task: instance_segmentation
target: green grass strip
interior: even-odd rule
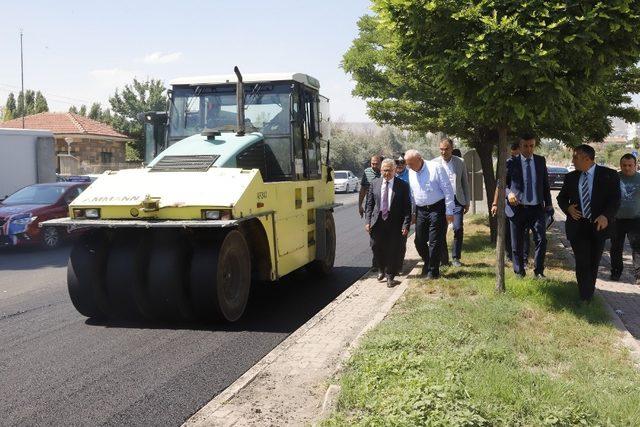
[[[406,295],[379,326],[368,334],[350,360],[340,379],[341,387],[337,410],[324,424],[329,425],[403,426],[566,425],[640,425],[640,377],[598,299],[590,304],[580,304],[572,272],[566,268],[561,257],[550,254],[548,280],[519,279],[509,273],[507,277],[507,294],[494,294],[495,277],[494,272],[495,248],[489,243],[488,230],[477,218],[465,229],[464,268],[446,270],[441,279],[431,282],[413,279]]]

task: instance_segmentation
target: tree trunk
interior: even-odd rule
[[[496,184],[496,180],[493,165],[493,149],[495,145],[495,141],[488,137],[482,137],[475,146],[481,161],[482,170],[487,202],[487,211],[491,212]],[[497,222],[495,217],[489,215],[489,219],[491,242],[495,244],[496,242],[497,230]]]
[[[507,150],[507,133],[508,131],[506,127],[500,127],[498,130],[498,158],[497,162],[498,180],[498,190],[497,223],[497,236],[496,255],[497,259],[496,266],[496,292],[501,293],[505,293],[505,228],[506,224],[505,217],[505,193]]]

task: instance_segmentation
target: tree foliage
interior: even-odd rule
[[[124,86],[121,90],[117,89],[115,93],[109,100],[112,115],[111,124],[116,130],[133,138],[134,140],[130,147],[131,156],[137,156],[136,160],[143,158],[144,150],[144,132],[142,124],[137,119],[138,114],[150,111],[162,111],[166,110],[167,98],[166,90],[161,80],[150,79],[145,81],[141,81],[134,79],[132,83]]]
[[[7,121],[11,120],[16,117],[17,106],[15,97],[13,93],[9,93],[5,106],[3,117],[3,121]]]
[[[548,0],[527,2],[473,0],[464,2],[452,0],[374,0],[373,10],[378,16],[362,19],[360,39],[351,49],[360,55],[355,70],[369,78],[369,88],[356,87],[356,94],[369,98],[368,104],[374,118],[386,120],[409,119],[442,129],[450,128],[456,134],[473,139],[474,135],[486,135],[488,143],[500,139],[498,173],[504,183],[507,139],[520,131],[535,131],[540,136],[555,136],[571,143],[606,134],[611,125],[607,116],[612,114],[630,118],[637,116],[637,111],[624,105],[628,91],[637,85],[637,63],[640,50],[640,37],[635,29],[640,22],[640,2],[628,0],[594,1],[589,2]],[[503,291],[503,235],[501,232],[498,247],[498,288]],[[503,210],[500,205],[498,223],[503,229]],[[351,66],[348,53],[345,57],[346,70]],[[499,197],[501,206],[505,197]]]

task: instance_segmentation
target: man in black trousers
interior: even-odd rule
[[[536,142],[535,137],[525,134],[520,141],[520,155],[507,160],[507,175],[506,182],[508,203],[514,214],[509,218],[510,224],[513,268],[515,273],[521,277],[525,277],[524,250],[525,229],[532,229],[535,246],[535,260],[534,273],[536,278],[544,278],[544,264],[547,244],[546,233],[546,216],[548,211],[553,211],[546,161],[544,157],[533,153]]]
[[[374,179],[370,185],[365,207],[365,229],[371,236],[373,243],[373,249],[379,269],[378,280],[382,281],[386,279],[388,288],[395,285],[394,278],[398,271],[397,255],[403,238],[408,235],[411,219],[411,204],[409,192],[409,185],[401,179],[395,177],[395,161],[391,159],[384,159],[381,165],[381,177]]]
[[[574,148],[572,161],[576,169],[566,175],[563,186],[557,198],[559,206],[566,215],[565,231],[574,253],[576,264],[576,276],[581,300],[590,302],[594,293],[598,270],[606,239],[610,236],[614,218],[619,207],[621,194],[619,177],[616,171],[595,164],[595,151],[591,146],[584,144]]]

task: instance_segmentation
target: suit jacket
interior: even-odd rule
[[[466,205],[470,202],[471,195],[467,169],[463,159],[453,155],[448,164],[453,167],[456,179],[455,184],[455,197],[459,204]],[[442,157],[438,158],[444,169],[447,170],[447,164]]]
[[[395,178],[393,182],[392,195],[388,220],[390,220],[396,226],[409,229],[411,221],[411,203],[409,185],[399,178]],[[366,223],[370,225],[373,230],[380,218],[381,221],[381,215],[382,185],[385,180],[381,177],[373,180],[370,187],[365,206],[365,213]]]
[[[538,200],[545,208],[553,206],[548,178],[548,172],[546,164],[546,159],[542,156],[534,154],[533,159],[536,178],[536,185],[534,189]],[[524,172],[521,161],[520,156],[516,156],[507,160],[507,175],[506,179],[507,193],[514,188],[520,200],[523,199],[526,192],[524,177]],[[512,207],[506,202],[510,209],[507,210],[507,216],[513,216]]]
[[[592,221],[601,215],[605,215],[610,225],[605,229],[599,232],[600,237],[605,238],[609,237],[615,216],[620,204],[621,193],[619,176],[617,172],[609,168],[596,165],[595,167],[593,185],[591,197],[591,215]],[[578,210],[582,211],[579,191],[578,189],[581,172],[576,170],[566,174],[563,186],[557,198],[558,204],[561,209],[567,216],[565,227],[567,238],[570,240],[574,239],[580,231],[580,222],[573,219],[568,212],[568,207],[573,204],[577,204]]]

